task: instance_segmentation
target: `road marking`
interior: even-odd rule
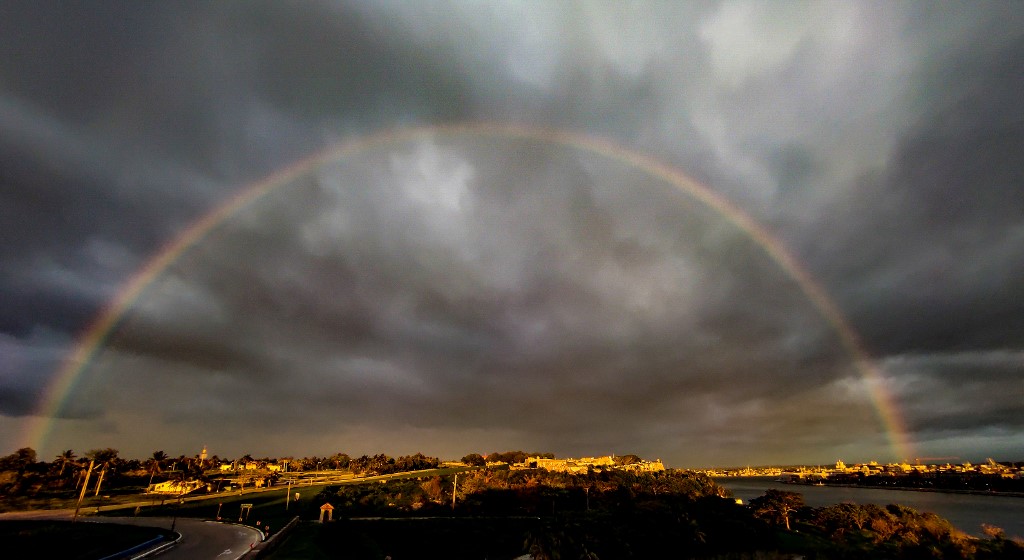
[[[222,555],[229,555],[232,553],[231,549],[226,549],[226,550],[219,554],[218,553],[218,557]]]

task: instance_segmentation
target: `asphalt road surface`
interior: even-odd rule
[[[174,529],[183,536],[178,544],[161,553],[156,557],[162,560],[234,560],[250,550],[250,546],[261,542],[261,534],[254,529],[242,526],[187,518],[177,518]],[[144,517],[132,518],[92,518],[87,521],[106,522],[158,527],[170,529],[172,518],[148,518]]]
[[[250,546],[260,542],[262,535],[253,528],[236,525],[185,518],[177,518],[174,529],[183,536],[177,544],[156,556],[161,560],[234,560],[250,550]],[[146,517],[80,517],[79,522],[97,522],[158,527],[169,529],[172,523],[172,518]],[[23,512],[0,514],[0,519],[70,519],[72,513],[66,510],[52,511]]]

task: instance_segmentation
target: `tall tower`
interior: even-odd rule
[[[200,461],[205,461],[207,457],[207,449],[205,445],[204,445],[201,452],[200,457]]]

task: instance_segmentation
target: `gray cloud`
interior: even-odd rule
[[[0,83],[1,194],[0,335],[7,360],[0,392],[6,446],[17,445],[14,421],[33,410],[72,340],[147,260],[194,221],[253,182],[337,141],[388,128],[469,120],[524,122],[599,135],[677,166],[729,199],[785,242],[843,310],[878,361],[923,455],[1001,455],[1019,450],[1020,387],[1022,242],[1020,58],[1024,48],[1020,11],[1001,3],[949,7],[800,3],[772,7],[742,1],[689,5],[470,6],[453,2],[302,5],[125,6],[3,8]],[[538,141],[441,134],[381,145],[307,173],[232,216],[173,263],[133,304],[87,369],[44,446],[85,448],[110,445],[144,456],[154,441],[185,451],[204,442],[231,453],[423,452],[452,456],[518,447],[572,454],[640,452],[679,465],[893,458],[867,387],[832,326],[764,250],[721,215],[641,171],[592,153]]]

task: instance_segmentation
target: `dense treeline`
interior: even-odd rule
[[[234,461],[224,460],[215,455],[209,458],[194,456],[169,457],[164,451],[157,451],[144,460],[122,458],[116,448],[93,449],[80,456],[70,449],[59,454],[50,462],[38,460],[36,451],[30,448],[22,448],[0,459],[0,509],[18,505],[20,499],[73,499],[88,478],[90,496],[102,494],[113,495],[143,492],[151,484],[171,479],[198,480],[209,481],[218,475],[216,469],[222,465],[231,465],[240,469],[251,462],[263,467],[270,465],[285,465],[289,471],[305,472],[331,468],[350,471],[359,475],[380,475],[436,468],[440,463],[439,459],[418,453],[395,458],[382,454],[352,458],[342,452],[326,457],[316,457],[273,459],[267,458],[257,459],[247,454]],[[273,480],[281,476],[272,473],[267,479]],[[252,484],[254,476],[249,476],[245,484]],[[90,463],[94,466],[92,472],[88,472]]]
[[[504,452],[494,452],[489,454],[485,457],[473,452],[462,458],[462,462],[468,465],[475,466],[484,466],[487,462],[494,463],[519,464],[523,463],[530,457],[537,457],[553,459],[555,455],[549,452],[539,453],[540,452],[529,453],[521,451],[508,451]]]
[[[0,458],[0,497],[27,497],[42,496],[59,498],[72,496],[85,481],[89,465],[94,467],[90,475],[90,489],[107,492],[112,490],[125,491],[140,491],[157,476],[157,480],[167,479],[164,473],[171,464],[178,466],[177,459],[170,459],[161,451],[154,453],[153,457],[145,461],[121,458],[117,449],[110,448],[94,449],[80,456],[69,449],[58,455],[52,462],[38,461],[36,453],[32,448],[23,448],[10,455]],[[198,465],[189,463],[185,457],[180,457],[179,476],[198,471]]]
[[[356,474],[373,475],[379,475],[437,468],[440,463],[438,458],[425,456],[420,453],[409,456],[401,456],[396,459],[383,454],[378,454],[371,457],[364,455],[349,461],[347,468]]]

